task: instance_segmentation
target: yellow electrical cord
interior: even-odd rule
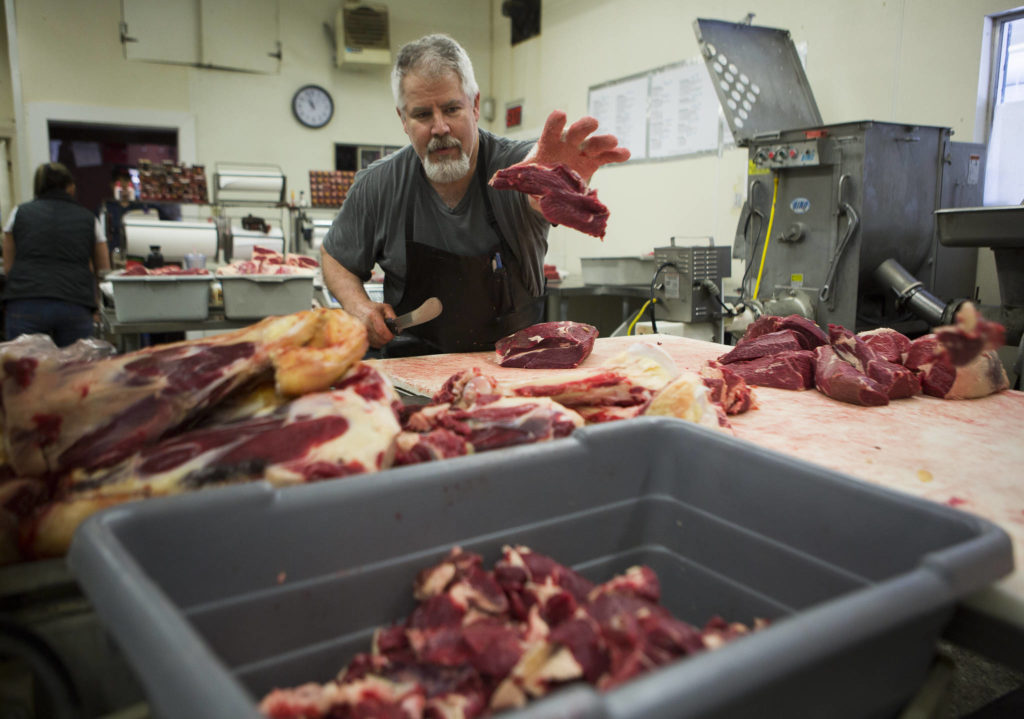
[[[774,176],[772,200],[769,219],[766,235],[763,246],[759,269],[755,284],[755,287],[752,299],[756,300],[758,296],[766,255],[771,233],[774,218],[779,180],[779,176],[776,172]]]
[[[634,328],[638,321],[640,317],[642,317],[644,312],[651,303],[657,301],[652,298],[647,301],[641,308],[639,312],[637,313],[627,329],[627,336],[631,336],[633,332]]]

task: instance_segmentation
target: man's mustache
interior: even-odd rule
[[[434,137],[429,141],[427,148],[428,153],[443,149],[454,148],[462,149],[461,142],[455,138],[449,135],[450,136]]]

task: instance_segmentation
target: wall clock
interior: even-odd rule
[[[292,101],[292,111],[298,121],[305,126],[312,128],[319,128],[324,126],[332,119],[334,108],[333,99],[327,90],[317,85],[310,84],[302,87],[294,94]]]

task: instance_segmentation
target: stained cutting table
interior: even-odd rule
[[[1024,405],[1024,392],[1008,391],[977,400],[950,401],[924,396],[895,401],[884,407],[861,407],[833,400],[816,391],[790,391],[767,388],[755,388],[758,409],[730,418],[736,437],[858,478],[974,513],[997,523],[1012,537],[1016,557],[1024,557]],[[954,640],[1024,670],[1024,569],[1020,568],[961,607],[949,630]],[[527,370],[498,367],[492,352],[377,360],[397,388],[415,395],[432,395],[453,372],[476,366],[499,379],[528,379],[532,376],[550,376],[551,370]],[[695,371],[730,349],[723,345],[663,334],[634,337],[600,338],[583,367],[600,365],[637,342],[655,344],[667,352],[681,369]]]

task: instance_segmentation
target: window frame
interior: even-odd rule
[[[978,84],[986,88],[984,92],[985,100],[984,104],[985,112],[982,133],[975,133],[979,140],[987,145],[990,143],[996,108],[1000,103],[997,97],[1002,70],[1001,65],[1004,53],[1005,25],[1016,20],[1024,20],[1024,7],[987,16],[985,32],[988,37],[987,48],[982,60],[982,77],[986,82]]]

